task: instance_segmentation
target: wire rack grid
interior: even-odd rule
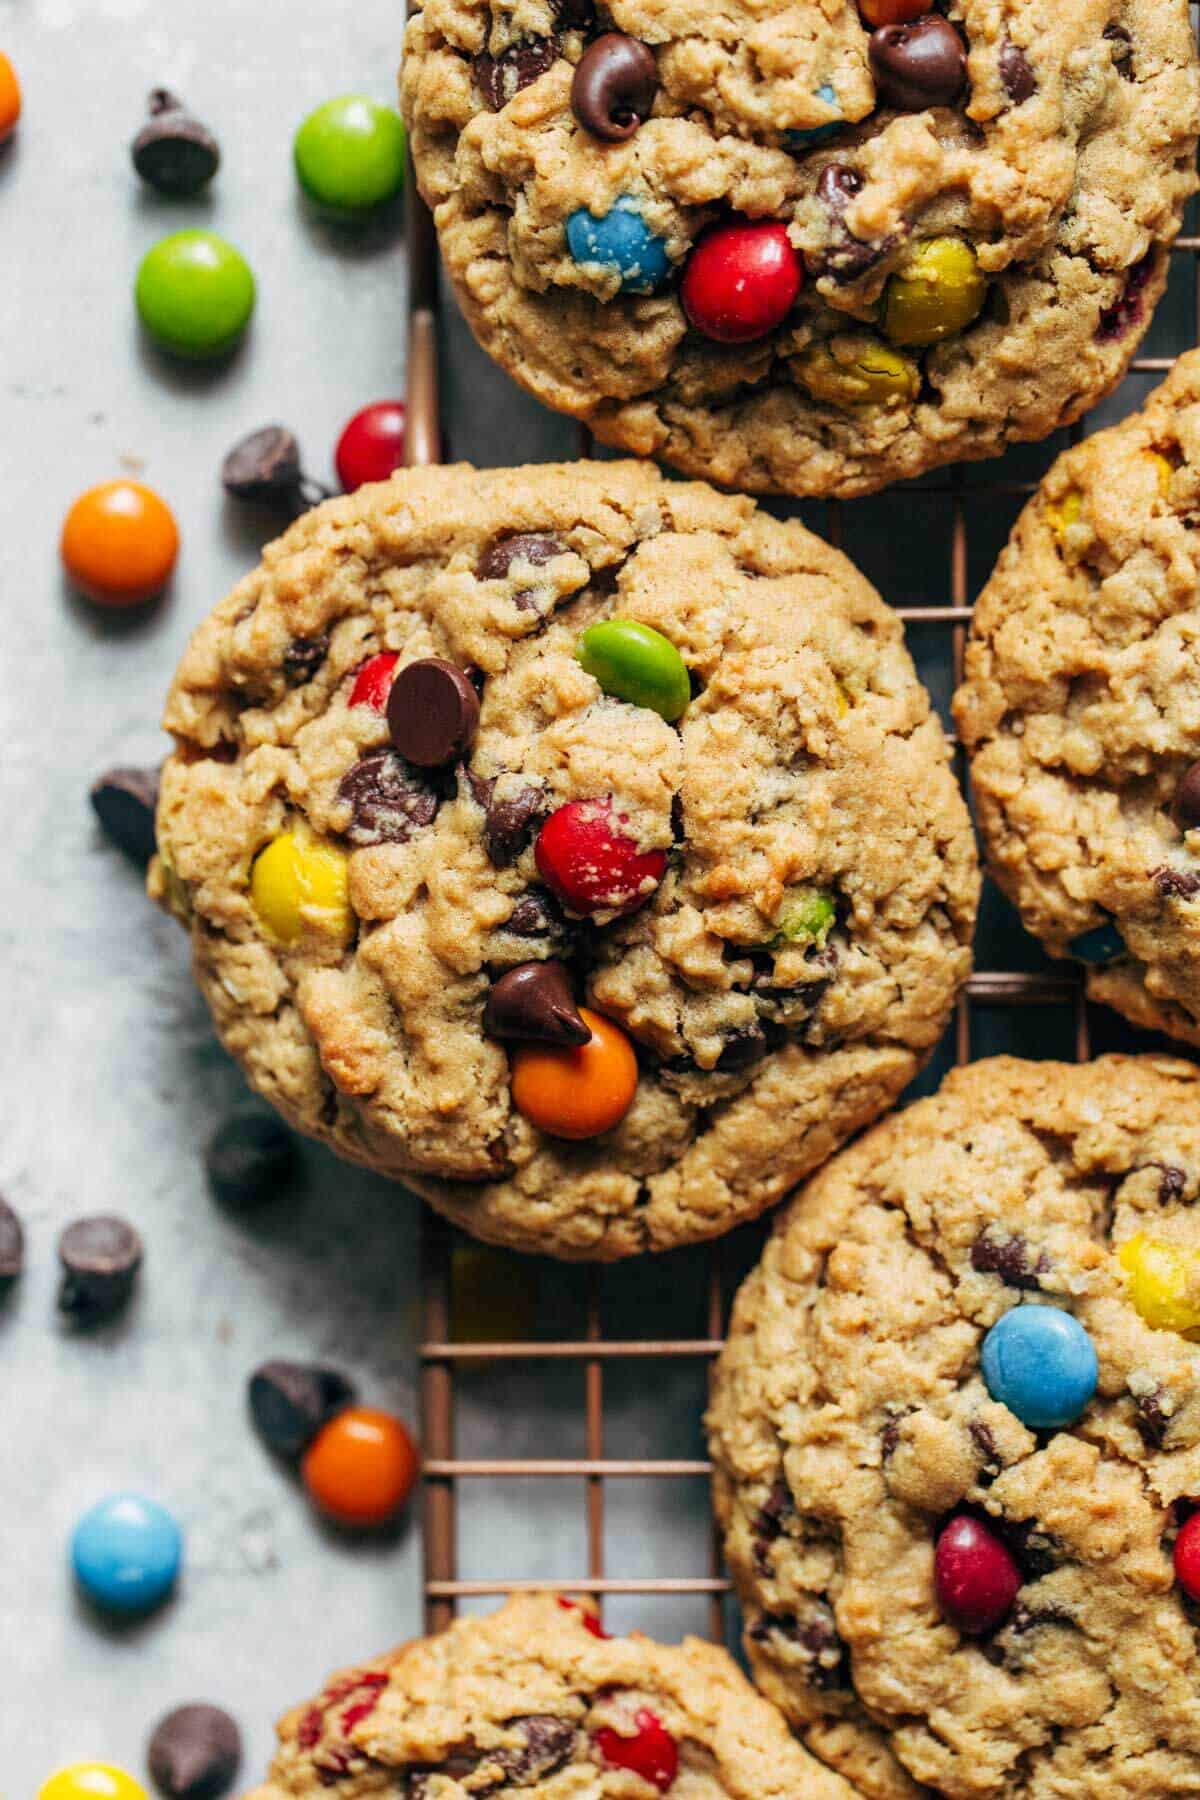
[[[612,1483],[705,1481],[711,1469],[704,1457],[616,1456],[607,1452],[606,1392],[617,1370],[633,1368],[647,1383],[669,1363],[705,1370],[719,1351],[735,1272],[727,1239],[704,1251],[704,1325],[690,1335],[657,1338],[605,1333],[605,1295],[624,1278],[621,1265],[589,1272],[577,1330],[527,1341],[456,1342],[451,1329],[452,1230],[427,1213],[422,1240],[423,1331],[420,1347],[423,1436],[424,1605],[427,1630],[443,1630],[461,1607],[516,1591],[549,1587],[605,1597],[636,1596],[643,1607],[684,1596],[702,1607],[709,1637],[726,1642],[732,1624],[718,1538],[708,1527],[706,1564],[681,1575],[629,1573],[611,1556],[606,1523]],[[1149,1046],[1108,1016],[1093,1019],[1076,972],[1040,958],[1027,939],[1011,961],[1034,962],[1034,967],[1004,967],[1003,951],[1023,936],[1009,928],[990,935],[1001,944],[1000,966],[976,968],[924,1084],[928,1088],[948,1066],[973,1060],[982,1015],[1028,1008],[1002,1031],[1000,1047],[1043,1056],[1048,1045],[1086,1061],[1099,1034],[1105,1049]],[[582,1566],[563,1568],[553,1576],[517,1576],[500,1568],[476,1578],[462,1578],[462,1495],[467,1484],[515,1482],[544,1490],[547,1483],[574,1483],[583,1496]],[[483,1371],[504,1372],[525,1365],[545,1375],[566,1365],[582,1374],[582,1455],[477,1457],[459,1454],[456,1423],[463,1384]],[[981,478],[961,467],[904,494],[937,497],[948,511],[948,581],[943,604],[897,607],[915,652],[928,635],[937,639],[925,659],[958,684],[971,614],[972,522],[982,504],[1000,499],[1015,510],[1036,487],[1036,480],[1013,480],[1008,457]],[[409,179],[408,458],[413,465],[440,461],[438,257],[432,222]],[[1133,364],[1134,375],[1159,379],[1185,349],[1200,342],[1200,236],[1194,229],[1176,241],[1171,287],[1174,291],[1183,266],[1192,291],[1163,354],[1142,354]],[[835,501],[826,506],[823,527],[830,542],[841,545],[846,509]],[[977,946],[977,962],[990,961],[986,925]],[[580,430],[580,455],[591,453],[591,437]],[[965,786],[964,758],[955,745],[955,765]],[[1068,434],[1075,442],[1089,426],[1081,423]],[[1043,466],[1057,446],[1044,447]]]

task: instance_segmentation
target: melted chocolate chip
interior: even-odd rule
[[[509,576],[514,565],[522,561],[537,569],[568,551],[568,546],[555,533],[523,533],[496,540],[481,557],[476,567],[477,579],[504,579]],[[523,610],[537,611],[535,592],[526,587],[513,595],[514,604]]]
[[[509,867],[518,860],[532,840],[545,807],[545,797],[540,789],[525,787],[501,801],[488,800],[483,837],[485,850],[492,865],[501,869]]]
[[[1162,1163],[1151,1165],[1159,1169],[1161,1175],[1158,1194],[1160,1204],[1166,1205],[1183,1198],[1187,1185],[1187,1177],[1184,1170],[1173,1165]]]
[[[984,1420],[972,1419],[968,1423],[968,1432],[984,1464],[998,1465],[999,1455],[993,1434]]]
[[[849,204],[863,189],[866,181],[860,173],[847,165],[833,163],[823,169],[817,184],[817,194],[828,211],[831,227],[831,240],[820,255],[817,272],[843,283],[858,279],[883,258],[894,242],[892,236],[870,243],[854,237],[846,227],[844,216]]]
[[[1163,1406],[1163,1390],[1158,1386],[1148,1392],[1132,1396],[1135,1410],[1135,1423],[1146,1447],[1156,1452],[1162,1449],[1170,1423],[1170,1415]]]
[[[1123,79],[1132,82],[1136,79],[1133,54],[1133,41],[1130,33],[1124,26],[1114,23],[1104,28],[1103,37],[1109,45],[1112,61]]]
[[[652,51],[642,41],[621,32],[606,32],[588,47],[576,68],[572,84],[571,103],[576,119],[589,133],[603,141],[618,142],[630,138],[650,114],[659,85],[656,62]]]
[[[525,963],[509,970],[492,985],[484,1012],[484,1030],[492,1037],[503,1040],[530,1041],[562,1046],[582,1046],[590,1041],[592,1033],[576,1008],[571,975],[563,963],[552,960]]]
[[[750,1626],[748,1635],[755,1642],[767,1642],[771,1636],[778,1636],[806,1653],[804,1674],[810,1685],[822,1691],[846,1687],[849,1683],[848,1650],[836,1629],[831,1611],[826,1607],[820,1607],[802,1621],[792,1614],[763,1614]]]
[[[995,1273],[1007,1286],[1034,1291],[1042,1285],[1040,1278],[1049,1273],[1051,1264],[1043,1252],[1033,1262],[1028,1241],[1017,1233],[1003,1238],[994,1228],[985,1226],[976,1238],[971,1251],[971,1265],[978,1273]]]
[[[937,14],[931,13],[907,23],[884,25],[872,34],[869,47],[870,62],[882,103],[900,110],[915,111],[953,104],[961,92],[966,79],[966,54],[963,42],[951,22]]]
[[[1174,795],[1173,812],[1177,824],[1183,832],[1200,828],[1200,760],[1191,764],[1180,779]]]
[[[381,750],[364,756],[343,778],[338,789],[338,799],[351,807],[352,815],[346,834],[357,848],[386,843],[407,843],[416,831],[433,823],[444,796],[435,783],[406,763],[394,750]]]
[[[1159,895],[1165,899],[1192,899],[1200,892],[1200,873],[1163,866],[1150,872],[1150,876]]]
[[[442,1763],[408,1771],[405,1777],[405,1793],[409,1800],[429,1800],[432,1790],[432,1778],[439,1775],[462,1783],[470,1779],[472,1795],[489,1795],[506,1786],[532,1787],[549,1778],[573,1756],[579,1732],[572,1721],[555,1715],[539,1714],[513,1719],[505,1728],[521,1735],[523,1743],[482,1751],[467,1745],[451,1753]]]
[[[1117,342],[1142,321],[1145,312],[1144,293],[1156,266],[1153,251],[1129,271],[1123,293],[1113,306],[1102,312],[1096,334],[1098,342]]]
[[[542,937],[551,935],[563,927],[565,920],[556,902],[548,891],[531,888],[518,898],[504,929],[518,936]]]
[[[325,660],[329,647],[328,633],[312,639],[294,639],[285,652],[283,660],[283,671],[285,680],[290,688],[303,685],[312,679]]]
[[[998,63],[1001,80],[1008,96],[1014,106],[1019,106],[1032,97],[1037,90],[1037,82],[1025,52],[1010,41],[1006,41],[1000,52]]]
[[[558,40],[553,37],[533,37],[511,46],[494,58],[489,52],[480,53],[474,60],[475,83],[490,110],[499,111],[521,90],[540,78],[559,57]]]
[[[1062,1546],[1057,1538],[1041,1529],[1035,1520],[1013,1521],[1002,1518],[994,1518],[989,1515],[987,1522],[1002,1538],[1019,1565],[1026,1580],[1037,1580],[1053,1571],[1062,1561]]]
[[[759,1573],[765,1576],[770,1572],[769,1549],[786,1531],[785,1521],[795,1514],[790,1490],[782,1478],[775,1480],[768,1498],[756,1515],[752,1527],[754,1535],[754,1560]]]

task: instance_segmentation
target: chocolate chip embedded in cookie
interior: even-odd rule
[[[894,1116],[836,1157],[792,1202],[735,1304],[728,1342],[715,1370],[709,1423],[725,1549],[747,1619],[746,1646],[758,1686],[784,1710],[809,1747],[877,1800],[937,1793],[951,1800],[1105,1800],[1117,1791],[1156,1799],[1200,1789],[1200,1745],[1191,1726],[1200,1667],[1194,1604],[1200,1585],[1195,1466],[1200,1443],[1200,1216],[1193,1202],[1200,1170],[1200,1071],[1191,1063],[1149,1055],[1076,1066],[994,1059],[952,1073],[937,1096]]]
[[[1187,0],[760,0],[742,16],[715,0],[666,11],[652,0],[624,0],[617,14],[544,0],[469,0],[410,8],[401,89],[418,182],[435,216],[445,265],[478,340],[515,379],[548,404],[584,420],[603,441],[745,491],[854,496],[959,459],[985,457],[1068,424],[1109,391],[1128,367],[1166,281],[1169,252],[1195,184],[1200,82]]]
[[[492,1616],[462,1619],[440,1636],[410,1643],[386,1657],[331,1678],[315,1701],[289,1712],[279,1726],[279,1748],[270,1777],[246,1800],[279,1800],[302,1793],[450,1800],[493,1795],[499,1800],[551,1800],[551,1796],[620,1795],[639,1800],[686,1793],[696,1800],[739,1800],[776,1794],[789,1800],[857,1800],[858,1790],[818,1763],[793,1739],[779,1713],[753,1690],[725,1651],[694,1639],[668,1647],[641,1636],[609,1637],[589,1607],[551,1594],[512,1599]]]
[[[224,1043],[290,1123],[420,1192],[477,1235],[534,1252],[608,1259],[713,1236],[762,1211],[893,1100],[930,1054],[967,972],[978,880],[970,828],[936,715],[916,678],[898,622],[842,556],[806,532],[702,486],[666,482],[649,465],[585,464],[514,471],[422,470],[306,514],[201,629],[178,674],[166,715],[179,747],[164,772],[153,888],[190,925],[195,967]],[[296,686],[280,676],[297,643],[322,645],[316,679]]]
[[[1200,352],[1186,355],[1142,411],[1061,456],[1020,518],[1007,548],[978,601],[955,713],[970,759],[980,826],[995,878],[1048,951],[1084,965],[1089,993],[1140,1024],[1200,1046],[1200,681],[1194,646],[1200,626],[1200,446]]]

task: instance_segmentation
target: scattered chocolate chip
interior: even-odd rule
[[[98,778],[90,790],[90,801],[101,827],[110,840],[133,860],[143,865],[148,863],[156,851],[155,819],[159,788],[159,769],[121,767],[109,770]]]
[[[457,665],[438,657],[428,657],[404,665],[396,675],[388,698],[387,719],[393,746],[407,762],[423,769],[443,768],[464,754],[473,742],[480,716],[479,698],[467,673]]]
[[[295,638],[284,653],[283,670],[285,680],[290,687],[299,686],[311,681],[325,661],[329,647],[329,637],[327,633],[312,639]]]
[[[640,40],[621,32],[606,32],[592,42],[576,67],[571,90],[571,105],[577,121],[592,135],[604,141],[617,142],[630,138],[649,116],[659,87],[656,61],[650,48]]]
[[[302,472],[300,448],[294,435],[285,427],[274,425],[257,430],[239,441],[224,459],[221,472],[222,486],[232,498],[269,507],[292,518],[332,495],[332,490]]]
[[[999,72],[1004,89],[1014,106],[1019,106],[1032,97],[1037,90],[1037,82],[1027,56],[1021,48],[1007,40],[1001,49],[998,61]]]
[[[1123,79],[1133,82],[1136,78],[1133,55],[1133,41],[1130,33],[1124,26],[1113,23],[1104,28],[1103,37],[1108,43],[1112,60]]]
[[[1181,778],[1175,792],[1173,804],[1174,817],[1181,830],[1186,831],[1200,828],[1200,760],[1190,765]]]
[[[167,90],[159,88],[149,93],[148,118],[131,145],[132,160],[139,176],[159,192],[174,197],[196,195],[211,181],[220,166],[220,148],[212,132],[189,113],[181,101]]]
[[[870,62],[882,103],[901,110],[920,111],[930,107],[951,105],[961,93],[966,77],[966,52],[961,38],[950,21],[932,12],[908,23],[882,26],[872,34],[869,47]]]
[[[869,243],[854,237],[845,224],[845,213],[849,204],[863,189],[866,181],[860,173],[847,165],[834,163],[823,168],[817,184],[817,194],[829,214],[831,229],[830,242],[820,254],[817,267],[819,275],[828,275],[842,283],[856,280],[882,259],[895,241],[891,236]]]
[[[5,1295],[22,1272],[24,1257],[24,1233],[20,1219],[9,1203],[0,1197],[0,1299]]]
[[[570,971],[558,960],[524,963],[507,971],[492,985],[485,1008],[484,1029],[491,1037],[503,1040],[531,1041],[563,1046],[581,1046],[590,1041],[592,1033],[576,1007]]]
[[[295,1141],[290,1131],[275,1115],[262,1110],[246,1108],[235,1111],[221,1123],[206,1146],[205,1163],[208,1178],[218,1200],[236,1210],[248,1210],[274,1197],[291,1177],[296,1161]]]
[[[1200,892],[1200,872],[1178,869],[1165,865],[1149,872],[1158,895],[1165,899],[1179,898],[1192,899]]]
[[[143,1260],[143,1243],[135,1228],[116,1216],[101,1215],[75,1221],[64,1230],[59,1239],[58,1254],[64,1271],[58,1295],[58,1310],[81,1325],[89,1325],[111,1317],[128,1302]]]
[[[487,808],[484,830],[484,847],[493,866],[501,869],[509,867],[518,860],[532,840],[545,808],[545,796],[540,789],[525,787],[500,802],[491,801]]]
[[[986,1225],[976,1238],[971,1251],[971,1264],[976,1273],[995,1273],[1007,1286],[1034,1291],[1042,1285],[1040,1278],[1050,1272],[1050,1262],[1044,1253],[1039,1254],[1035,1262],[1031,1260],[1030,1247],[1026,1239],[1018,1234],[1003,1235],[998,1229]]]
[[[354,1402],[357,1393],[352,1383],[338,1371],[327,1367],[276,1360],[262,1364],[249,1378],[248,1397],[253,1424],[268,1449],[277,1454],[293,1458],[301,1456],[326,1422]]]
[[[1152,252],[1128,272],[1124,289],[1119,299],[1109,308],[1101,313],[1096,335],[1099,342],[1117,342],[1142,321],[1144,314],[1144,293],[1156,267],[1156,255]]]
[[[444,797],[424,774],[412,768],[391,749],[369,753],[350,769],[339,784],[338,799],[350,807],[353,816],[345,834],[357,848],[385,843],[407,843],[416,831],[433,823]]]
[[[550,935],[563,927],[565,920],[555,900],[546,890],[531,888],[518,897],[504,929],[518,936],[541,937]]]
[[[241,1762],[242,1746],[238,1725],[228,1713],[210,1704],[194,1703],[178,1707],[161,1720],[150,1740],[147,1756],[150,1775],[167,1800],[220,1800],[233,1786]]]
[[[538,79],[552,66],[559,56],[559,46],[556,37],[532,37],[509,47],[495,57],[485,51],[476,56],[473,64],[476,84],[488,107],[494,112],[501,110],[518,92]]]
[[[476,567],[477,579],[506,579],[516,563],[526,563],[535,568],[543,566],[569,550],[567,544],[554,533],[524,533],[496,540],[481,557]],[[523,610],[536,610],[534,590],[526,588],[513,595],[514,603]]]
[[[1158,1386],[1148,1392],[1132,1395],[1136,1426],[1147,1448],[1157,1451],[1162,1449],[1170,1422],[1171,1415],[1163,1406],[1163,1390]]]

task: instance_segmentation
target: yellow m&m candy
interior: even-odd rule
[[[51,1777],[40,1789],[37,1800],[147,1800],[146,1790],[127,1773],[109,1763],[79,1762],[64,1768]]]
[[[1128,1289],[1129,1298],[1142,1319],[1154,1329],[1174,1331],[1190,1337],[1200,1333],[1200,1260],[1192,1253],[1177,1246],[1148,1238],[1144,1233],[1138,1233],[1121,1246],[1118,1259],[1129,1278]]]
[[[286,946],[296,943],[306,931],[321,933],[342,944],[350,941],[356,924],[349,900],[348,859],[338,847],[289,831],[278,837],[258,855],[251,870],[250,896],[260,922],[270,936]]]

